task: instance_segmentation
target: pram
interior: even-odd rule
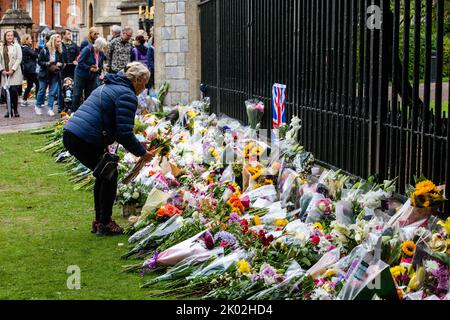
[[[73,90],[73,79],[69,77],[65,77],[63,81],[62,88],[63,101],[64,103],[63,112],[70,114],[72,111]]]

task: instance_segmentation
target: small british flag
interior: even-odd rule
[[[277,83],[273,85],[272,98],[273,121],[273,128],[276,129],[280,128],[284,124],[286,123],[286,114],[285,110],[286,104],[286,85],[278,84]]]

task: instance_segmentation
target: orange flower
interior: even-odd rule
[[[166,205],[162,207],[157,211],[156,215],[161,218],[165,216],[170,217],[174,216],[176,214],[181,214],[182,212],[182,211],[173,205],[169,204],[166,204]]]

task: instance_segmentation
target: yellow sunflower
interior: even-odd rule
[[[407,241],[403,242],[401,247],[402,251],[405,255],[410,257],[413,256],[416,248],[416,246],[413,241]]]
[[[257,146],[253,148],[252,148],[249,154],[251,156],[260,156],[264,153],[265,149],[263,147]]]

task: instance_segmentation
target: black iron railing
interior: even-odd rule
[[[376,175],[381,179],[400,178],[399,191],[403,192],[407,184],[413,183],[413,176],[423,174],[438,183],[450,181],[449,163],[448,88],[442,79],[450,74],[450,62],[444,48],[444,27],[448,25],[445,0],[208,0],[200,3],[202,71],[202,82],[206,84],[214,112],[224,113],[245,121],[244,101],[249,98],[259,98],[265,102],[267,112],[263,121],[265,128],[271,128],[271,88],[274,83],[287,84],[287,119],[296,114],[302,119],[302,141],[306,148],[313,152],[322,164],[339,168],[361,177]],[[431,81],[433,63],[435,67],[435,82]]]

